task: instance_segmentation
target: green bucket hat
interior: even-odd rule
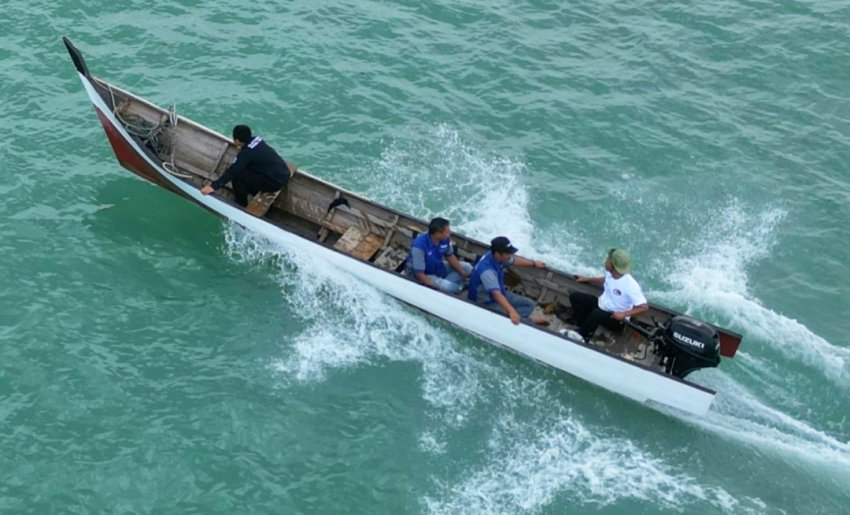
[[[608,257],[614,269],[621,274],[625,274],[631,272],[631,259],[629,255],[625,250],[613,248],[609,250]]]

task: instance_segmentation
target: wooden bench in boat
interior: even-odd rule
[[[252,197],[247,206],[246,211],[255,216],[261,218],[266,215],[271,206],[280,194],[283,189],[272,192],[260,192]],[[290,175],[290,179],[297,171],[298,167],[294,163],[286,162]]]
[[[377,265],[385,269],[397,272],[401,272],[402,266],[407,258],[408,252],[401,248],[388,246],[377,256],[374,262]]]
[[[383,245],[383,238],[375,233],[369,232],[358,226],[350,226],[346,231],[334,245],[334,248],[341,251],[367,261],[371,259]]]
[[[253,196],[246,207],[247,212],[257,217],[261,218],[265,216],[272,204],[280,194],[282,190],[278,190],[273,192],[260,192]]]

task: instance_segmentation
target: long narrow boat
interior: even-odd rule
[[[513,325],[509,319],[467,300],[464,293],[452,296],[419,284],[403,273],[403,264],[413,237],[427,229],[426,222],[384,206],[290,166],[293,176],[281,194],[257,197],[244,209],[233,202],[232,192],[226,187],[209,196],[202,195],[200,189],[222,173],[238,152],[229,138],[91,75],[81,54],[68,38],[62,38],[120,164],[133,173],[285,247],[309,253],[404,302],[507,349],[637,401],[668,406],[700,415],[708,411],[716,392],[684,379],[692,370],[719,365],[720,356],[733,357],[742,336],[655,305],[620,332],[613,333],[601,327],[586,343],[572,340],[561,335],[572,320],[569,293],[574,290],[598,294],[598,287],[578,283],[573,275],[550,269],[511,269],[507,282],[511,290],[537,300],[536,314],[549,320],[549,326],[527,324]],[[454,246],[460,259],[473,263],[489,249],[484,243],[455,233]]]

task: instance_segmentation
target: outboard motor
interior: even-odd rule
[[[702,322],[686,316],[680,315],[671,317],[663,331],[663,342],[660,346],[659,352],[663,357],[662,362],[665,367],[665,371],[679,378],[683,378],[693,371],[702,368],[716,367],[720,361],[720,345],[718,332],[712,327]]]

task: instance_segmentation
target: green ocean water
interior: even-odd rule
[[[266,2],[262,3],[7,0],[0,4],[0,195],[0,513],[850,513],[850,278],[850,68],[850,3],[835,1],[594,2],[577,1]],[[448,216],[457,230],[483,240],[505,233],[527,254],[574,273],[594,273],[611,245],[628,249],[650,300],[723,325],[745,335],[737,357],[691,377],[719,392],[705,418],[654,410],[520,358],[411,309],[306,255],[272,245],[120,169],[61,42],[65,34],[82,50],[93,73],[226,134],[235,123],[248,123],[283,155],[312,173],[418,217]]]

